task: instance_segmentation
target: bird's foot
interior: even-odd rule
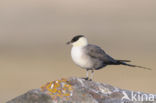
[[[93,80],[87,77],[83,77],[82,79],[90,81],[91,81]]]
[[[88,81],[92,81],[92,79],[88,79]]]
[[[84,77],[81,79],[88,80],[90,79],[88,77]]]

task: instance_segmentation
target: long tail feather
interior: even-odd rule
[[[119,62],[132,62],[129,60],[116,60]]]
[[[141,66],[129,64],[122,62],[121,64],[126,66],[135,67],[141,68],[144,69],[151,70],[153,69]]]

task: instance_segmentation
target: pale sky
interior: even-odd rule
[[[17,45],[21,46],[28,45],[48,44],[52,45],[56,43],[63,43],[74,35],[79,34],[83,34],[92,39],[101,41],[111,42],[115,41],[121,43],[128,41],[131,46],[132,39],[134,43],[140,42],[146,45],[151,45],[156,44],[156,28],[155,30],[156,24],[156,1],[154,0],[94,0],[45,0],[47,1],[39,0],[12,0],[14,1],[8,0],[1,0],[0,3],[0,35],[0,46],[6,46],[4,45],[11,46]]]

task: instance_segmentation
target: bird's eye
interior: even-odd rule
[[[78,40],[79,38],[78,37],[74,37],[72,40],[72,42],[74,42]]]
[[[84,36],[82,35],[77,35],[79,36],[75,36],[71,41],[72,43],[78,40],[80,40],[78,39]]]

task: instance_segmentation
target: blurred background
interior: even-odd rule
[[[85,76],[85,70],[81,69],[72,62],[70,55],[71,46],[67,46],[65,43],[71,39],[74,35],[81,34],[85,35],[89,40],[89,42],[100,46],[110,55],[117,59],[125,59],[132,60],[132,64],[135,64],[147,67],[152,68],[152,71],[137,68],[133,68],[122,66],[110,66],[95,72],[94,80],[100,82],[106,83],[118,87],[125,89],[152,93],[156,93],[156,17],[156,0],[1,0],[0,3],[0,102],[2,103],[19,95],[33,88],[38,88],[47,82],[50,81],[62,78],[62,77],[66,78],[74,76],[79,77]]]

